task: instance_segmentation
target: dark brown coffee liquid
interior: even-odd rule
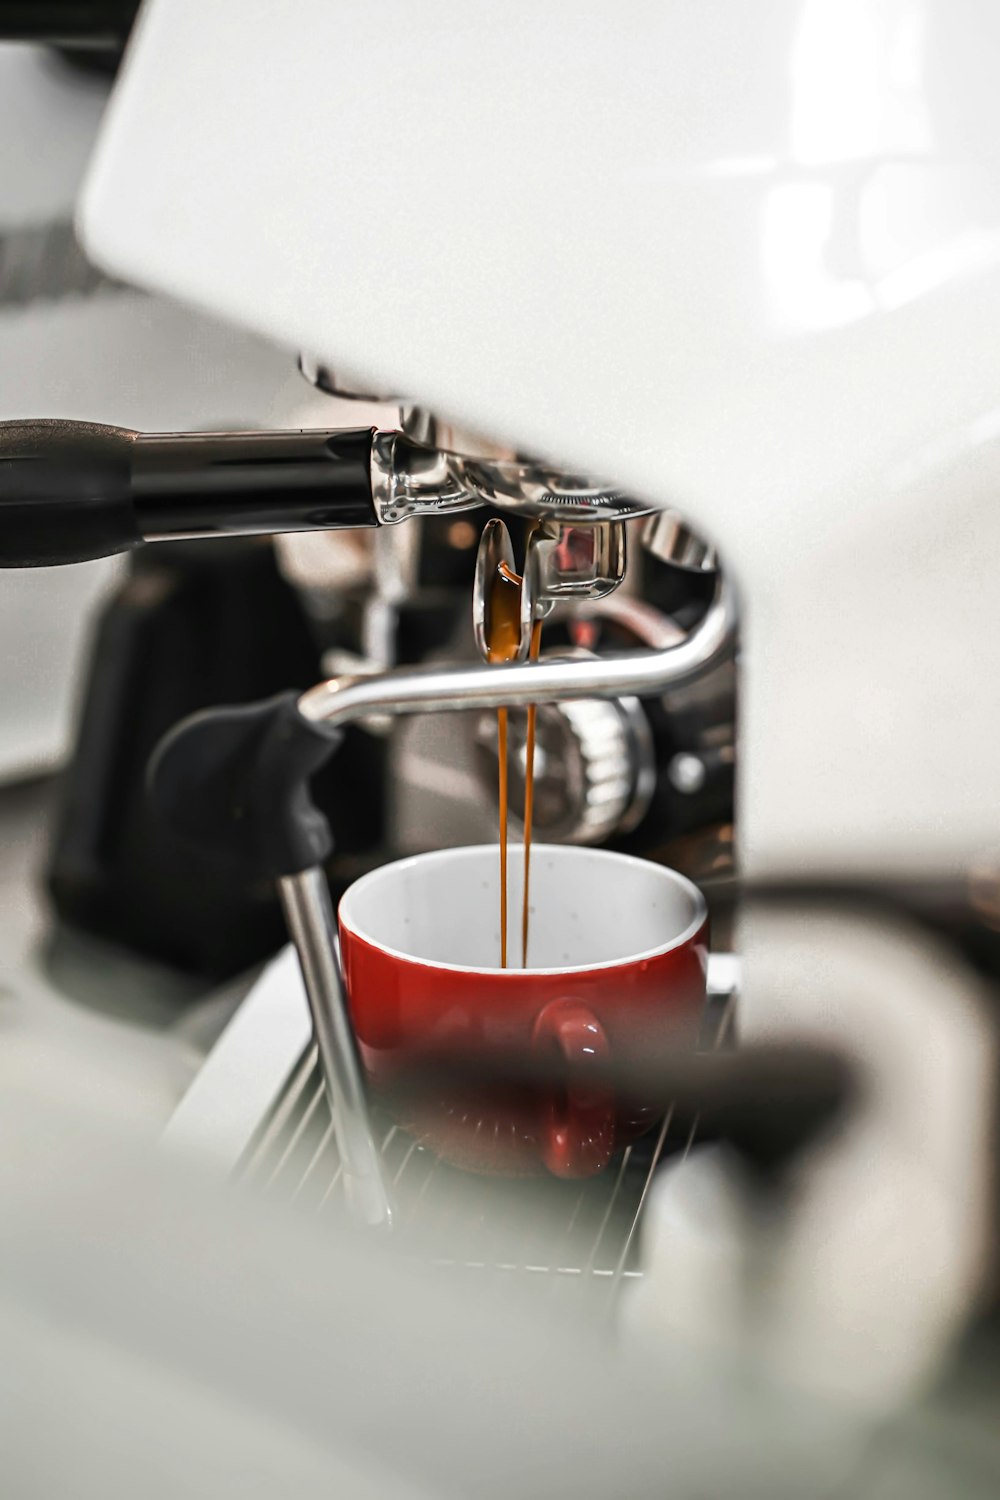
[[[490,663],[508,662],[517,659],[521,635],[521,577],[501,561],[494,581],[488,614],[487,656]],[[501,967],[508,968],[507,919],[507,859],[509,788],[508,765],[508,710],[500,707],[497,711],[498,725],[500,885]],[[533,705],[528,708],[526,754],[524,818],[524,880],[522,914],[522,966],[526,968],[529,930],[529,873],[533,800],[533,771],[536,711]],[[537,659],[540,645],[541,621],[532,624],[529,659]]]
[[[516,659],[520,641],[521,578],[504,563],[500,563],[493,585],[488,616],[487,656],[490,663],[503,663]],[[508,710],[500,707],[497,711],[498,727],[500,886],[500,913],[501,967],[508,967],[507,938],[507,853],[508,831]]]
[[[536,706],[532,704],[527,709],[526,754],[524,802],[524,858],[522,924],[522,967],[527,968],[529,928],[529,897],[530,863],[533,810],[534,757],[536,724]],[[529,650],[529,660],[537,660],[540,648],[542,621],[538,619],[532,626]]]

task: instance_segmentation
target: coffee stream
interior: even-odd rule
[[[524,797],[524,856],[522,922],[522,967],[527,968],[529,928],[529,887],[533,808],[534,759],[536,722],[536,705],[532,704],[527,709],[526,757]],[[537,660],[540,648],[542,621],[538,619],[532,625],[529,648],[529,660]]]
[[[510,662],[517,658],[521,636],[521,577],[504,562],[500,562],[494,579],[488,612],[487,658],[490,663]],[[508,770],[508,709],[498,707],[500,901],[501,967],[508,968],[507,917],[507,862],[509,785]],[[529,927],[529,884],[533,802],[533,784],[536,708],[532,704],[527,711],[527,721],[524,814],[524,870],[522,916],[522,967],[527,967]],[[542,623],[538,620],[532,624],[528,659],[535,660],[539,654]]]

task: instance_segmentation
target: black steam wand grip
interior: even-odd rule
[[[150,765],[150,791],[155,806],[178,836],[218,859],[256,877],[275,880],[298,957],[343,1170],[345,1190],[353,1214],[366,1225],[392,1227],[392,1204],[370,1123],[364,1081],[337,952],[336,919],[322,865],[334,846],[329,824],[312,802],[309,780],[335,750],[342,734],[334,727],[303,718],[294,692],[261,703],[208,711],[182,722],[161,742]]]
[[[181,840],[222,865],[237,868],[252,878],[278,880],[322,865],[334,850],[330,824],[311,799],[310,780],[336,750],[343,732],[330,725],[306,719],[298,710],[298,693],[291,691],[258,703],[207,710],[189,717],[171,730],[158,745],[149,764],[148,791],[156,812]]]
[[[234,536],[375,526],[377,520],[371,490],[372,429],[146,434],[106,425],[58,420],[0,422],[0,567],[55,565],[114,555],[150,541],[178,538]]]

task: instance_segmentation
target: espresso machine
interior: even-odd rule
[[[414,1149],[370,1120],[338,1016],[327,862],[338,819],[313,773],[351,747],[380,815],[347,852],[341,878],[395,853],[481,837],[493,818],[490,711],[541,703],[542,791],[551,756],[550,835],[692,864],[717,903],[721,1017],[712,1041],[837,1055],[856,1084],[837,1131],[803,1134],[764,1187],[744,1131],[698,1137],[709,1082],[664,1075],[682,1130],[622,1164],[593,1215],[598,1238],[577,1264],[547,1250],[496,1259],[621,1288],[627,1338],[726,1352],[871,1417],[915,1399],[992,1291],[997,864],[992,755],[1000,713],[992,688],[1000,596],[993,571],[997,437],[992,316],[1000,299],[995,98],[986,58],[998,24],[986,5],[890,0],[868,6],[793,0],[772,7],[520,4],[472,14],[452,0],[351,6],[298,0],[295,27],[281,27],[263,2],[149,0],[133,32],[78,211],[85,251],[107,273],[218,314],[283,346],[330,408],[326,424],[246,434],[151,434],[30,422],[1,434],[0,554],[7,564],[54,563],[157,543],[280,532],[280,574],[307,619],[322,670],[256,719],[191,720],[160,757],[181,835],[226,840],[258,884],[276,877],[305,978],[289,950],[272,962],[178,1111],[167,1141],[318,1211],[353,1177],[377,1183],[360,1217],[379,1221],[379,1192],[414,1171]],[[487,669],[474,663],[466,611],[481,520],[504,516],[526,557],[531,524],[552,657]],[[302,806],[303,777],[316,802],[275,865],[270,810]],[[274,745],[292,735],[305,746],[294,785],[272,776]],[[267,805],[233,819],[236,763]],[[477,1241],[442,1258],[472,1268],[489,1259]],[[778,1099],[788,1075],[756,1083]],[[627,1203],[621,1239],[603,1239]],[[431,1168],[414,1198],[434,1198]]]
[[[618,691],[602,703],[575,696],[543,704],[539,739],[538,836],[649,851],[689,837],[674,858],[729,861],[732,807],[734,692],[732,661],[709,607],[721,587],[714,557],[676,514],[657,512],[586,476],[576,476],[449,429],[407,403],[369,405],[379,426],[265,432],[137,434],[92,425],[41,421],[4,424],[3,559],[8,566],[49,566],[131,551],[145,541],[167,542],[138,563],[107,610],[95,648],[78,741],[50,866],[50,888],[62,917],[153,955],[222,977],[276,947],[274,915],[242,871],[223,877],[164,836],[145,798],[145,764],[157,738],[186,711],[306,680],[325,664],[339,676],[366,676],[419,663],[473,659],[469,609],[477,533],[465,516],[491,506],[521,523],[535,611],[547,617],[546,653],[598,655],[636,647],[672,653],[666,679],[644,669],[634,691],[623,662]],[[338,833],[328,874],[339,891],[361,870],[414,849],[492,838],[497,820],[495,724],[466,703],[458,736],[413,705],[362,713],[324,802]],[[222,651],[215,675],[191,661],[192,622],[244,641],[236,662]],[[314,374],[341,420],[354,421],[357,407],[322,369]],[[520,716],[514,723],[515,809],[523,800],[524,728]],[[687,662],[686,622],[708,631],[713,643]],[[244,542],[278,533],[284,543],[277,572],[272,555]],[[206,612],[198,580],[227,601],[228,619]],[[640,561],[670,608],[657,608],[638,579]],[[192,542],[243,539],[236,556]],[[403,712],[419,721],[396,733],[391,719]],[[348,577],[336,546],[346,533]],[[628,572],[628,598],[617,594]]]

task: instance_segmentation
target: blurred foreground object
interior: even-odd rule
[[[506,1496],[522,1485],[534,1496],[650,1495],[759,1497],[820,1495],[857,1472],[872,1433],[855,1412],[758,1381],[744,1368],[668,1341],[653,1355],[567,1323],[551,1300],[505,1283],[489,1298],[478,1283],[399,1261],[388,1243],[331,1231],[233,1192],[221,1193],[191,1167],[123,1148],[106,1111],[95,1112],[95,1061],[77,1057],[77,1086],[56,1097],[42,1075],[4,1073],[0,1093],[0,1316],[6,1357],[0,1427],[8,1492],[118,1496],[213,1496],[235,1489],[250,1497],[301,1494]]]

